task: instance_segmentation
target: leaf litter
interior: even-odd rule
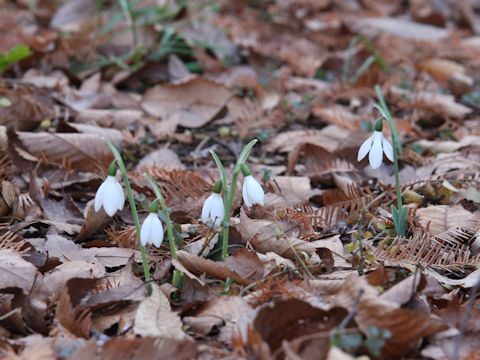
[[[478,299],[480,251],[480,138],[478,7],[474,2],[418,1],[407,2],[278,0],[265,2],[93,1],[70,0],[50,3],[17,1],[1,2],[0,92],[0,352],[5,359],[193,359],[351,359],[361,356],[386,359],[478,359]],[[152,296],[148,296],[129,205],[112,217],[93,210],[93,199],[113,157],[105,141],[115,144],[123,154],[141,220],[147,216],[153,195],[142,175],[151,175],[165,196],[179,250],[174,260],[166,245],[147,247],[147,263],[153,275]],[[266,191],[264,206],[242,207],[240,190],[234,193],[228,258],[219,262],[220,234],[199,221],[202,206],[219,176],[209,152],[215,150],[229,173],[244,144],[254,138],[259,140],[250,157],[251,170]],[[374,127],[375,84],[381,86],[404,148],[399,160],[402,201],[409,210],[406,236],[397,236],[390,206],[396,202],[394,167],[390,162],[373,171],[366,160],[357,163],[357,151]],[[181,290],[171,285],[175,268],[185,274]]]

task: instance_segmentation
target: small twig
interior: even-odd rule
[[[474,304],[474,300],[476,296],[480,286],[480,280],[479,278],[471,290],[470,295],[464,314],[461,324],[460,323],[459,333],[455,341],[454,348],[452,355],[452,360],[457,360],[465,329],[470,316],[473,309]]]
[[[364,291],[363,289],[358,289],[357,294],[351,309],[347,315],[342,321],[338,327],[340,329],[345,329],[348,324],[358,312],[358,306],[360,302],[361,296],[362,296]]]

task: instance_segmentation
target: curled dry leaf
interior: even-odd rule
[[[222,85],[202,77],[197,77],[183,83],[159,85],[147,91],[144,96],[142,104],[143,109],[153,116],[158,117],[165,121],[173,116],[177,117],[177,124],[189,128],[200,128],[220,114],[226,103],[232,95],[229,89]]]
[[[182,250],[177,252],[177,261],[186,269],[190,272],[197,274],[205,273],[217,279],[225,280],[229,278],[233,279],[237,283],[243,285],[247,285],[251,283],[251,280],[242,276],[228,267],[226,263],[219,263],[194,255]],[[173,265],[176,266],[176,261],[172,261]],[[237,263],[234,263],[233,267],[237,267]],[[246,274],[251,276],[253,274]]]
[[[186,336],[182,329],[182,323],[179,316],[171,310],[170,304],[168,299],[156,284],[152,284],[152,294],[141,302],[138,308],[135,319],[135,324],[133,330],[135,334],[144,337],[150,336],[170,338],[171,339],[184,340]]]
[[[283,228],[287,229],[291,226],[269,220],[249,219],[242,209],[240,216],[240,221],[236,228],[240,233],[244,242],[248,242],[258,251],[262,253],[273,252],[281,256],[291,259],[297,259],[296,253],[301,252],[314,253],[316,246],[306,241],[301,240],[295,237],[287,235],[283,233]]]
[[[87,239],[91,235],[98,230],[102,229],[109,223],[109,219],[103,208],[103,206],[97,213],[94,209],[94,202],[92,199],[86,206],[84,212],[84,220],[81,228],[76,238],[75,237],[75,242],[81,242]]]

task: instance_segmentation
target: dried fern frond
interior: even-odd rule
[[[0,250],[9,249],[14,250],[23,255],[27,254],[30,250],[30,246],[26,242],[25,240],[18,235],[10,231],[6,231],[4,234],[0,235]]]
[[[328,228],[338,226],[339,222],[343,222],[350,216],[356,213],[361,209],[367,206],[372,200],[372,195],[364,195],[358,187],[353,185],[348,187],[348,191],[344,192],[339,190],[330,190],[323,193],[323,200],[324,206],[320,208],[314,208],[308,204],[302,206],[296,209],[287,209],[286,214],[283,219],[303,224],[306,229],[313,228]]]
[[[420,264],[427,267],[440,271],[452,274],[464,274],[466,270],[477,264],[480,260],[480,254],[474,256],[472,253],[471,245],[475,239],[475,234],[480,228],[480,213],[476,213],[463,227],[456,227],[435,236],[430,236],[426,233],[418,230],[411,238],[397,237],[389,244],[385,242],[380,243],[375,252],[376,259],[387,260],[412,265]]]
[[[188,197],[196,199],[202,197],[207,193],[211,191],[213,184],[207,181],[196,172],[188,170],[170,170],[154,167],[149,170],[150,175],[155,179],[162,191],[167,201],[167,202],[185,198]]]
[[[11,175],[11,167],[12,165],[10,160],[7,154],[4,154],[0,155],[0,181],[2,181],[10,179]]]
[[[138,246],[135,235],[135,226],[129,226],[120,230],[115,230],[114,226],[110,226],[106,231],[107,237],[110,242],[121,248],[129,248],[136,249]]]

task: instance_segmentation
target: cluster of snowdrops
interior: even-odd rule
[[[229,216],[231,204],[226,204],[229,200],[229,193],[227,189],[223,167],[214,153],[213,154],[224,181],[220,180],[214,185],[211,193],[204,202],[201,214],[201,221],[212,228],[218,228],[223,225],[228,228],[228,221],[224,224],[225,214]],[[102,207],[107,215],[112,216],[119,210],[123,209],[125,198],[122,187],[116,176],[117,168],[114,161],[109,169],[108,175],[106,179],[97,190],[94,202],[94,209],[98,212]],[[391,144],[382,133],[383,126],[382,119],[376,122],[373,133],[360,147],[357,160],[361,161],[368,153],[370,166],[375,170],[381,166],[384,153],[390,161],[394,161],[394,150]],[[249,153],[256,140],[247,145],[246,156],[238,162],[233,172],[234,176],[231,182],[230,194],[233,194],[236,182],[235,169],[239,169],[244,175],[242,190],[243,199],[246,206],[251,207],[256,204],[264,205],[264,192],[262,187],[252,175],[245,163]],[[141,227],[139,237],[142,246],[149,244],[159,247],[164,239],[164,229],[159,214],[158,205],[154,201],[149,214],[145,219]],[[220,194],[224,188],[224,197]]]

